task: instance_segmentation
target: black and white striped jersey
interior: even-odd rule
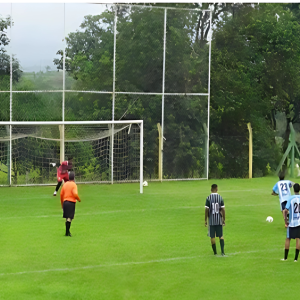
[[[219,212],[222,210],[220,209],[225,207],[223,199],[218,193],[212,193],[207,197],[205,207],[209,209],[209,225],[222,225],[223,223],[222,214]]]

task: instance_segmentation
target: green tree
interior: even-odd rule
[[[10,55],[7,54],[7,51],[5,47],[9,45],[10,39],[8,38],[7,31],[9,26],[10,28],[11,21],[10,17],[4,18],[0,18],[0,90],[5,91],[9,91],[10,89]],[[14,56],[12,59],[12,65],[13,71],[14,71],[12,75],[13,79],[13,82],[18,82],[20,78],[21,74],[21,72],[19,62]]]
[[[254,132],[254,168],[257,174],[263,174],[268,162],[274,170],[278,161],[278,152],[276,148],[272,123],[272,111],[277,111],[288,108],[293,109],[290,105],[292,99],[297,99],[299,92],[299,73],[300,43],[298,37],[300,28],[293,15],[285,10],[282,5],[274,4],[262,4],[255,6],[246,6],[235,15],[225,14],[217,23],[214,31],[212,59],[212,139],[224,153],[223,162],[227,171],[228,176],[247,176],[247,138],[248,134],[246,124],[251,121]],[[220,161],[215,161],[210,164],[212,168],[216,167]],[[236,141],[231,140],[235,137]]]

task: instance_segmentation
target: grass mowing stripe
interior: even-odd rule
[[[14,201],[23,201],[30,200],[49,199],[53,199],[53,195],[41,195],[43,196],[35,197],[36,196],[30,197],[23,197],[14,198]],[[224,193],[233,192],[233,193],[240,192],[247,192],[260,191],[264,190],[265,192],[265,189],[251,189],[249,190],[224,190],[220,191],[220,194]],[[167,193],[151,193],[151,190],[150,192],[145,194],[145,195],[149,196],[156,195],[169,195],[173,194],[169,192]],[[11,201],[11,197],[7,197],[5,198],[0,199],[0,202]],[[121,195],[114,195],[114,198],[122,198],[125,196]],[[205,191],[201,192],[206,195],[209,195],[209,192]],[[59,198],[59,195],[56,197]],[[178,194],[178,193],[179,192],[175,193]]]
[[[29,274],[36,273],[59,272],[62,272],[67,271],[67,272],[79,270],[91,269],[109,267],[121,266],[134,265],[148,264],[155,263],[166,262],[184,260],[194,259],[196,258],[209,257],[206,255],[199,255],[195,256],[179,257],[160,259],[146,261],[134,262],[115,263],[85,266],[81,267],[67,268],[62,268],[50,269],[42,270],[26,271],[11,273],[0,273],[0,276],[17,275]],[[226,254],[225,258],[231,256],[235,256],[241,254],[249,254],[253,253],[266,252],[262,250],[254,250],[252,251],[238,252],[230,253]],[[272,252],[282,250],[283,248],[279,249],[272,249],[268,252]],[[217,256],[214,257],[224,257],[219,255]]]
[[[199,209],[203,208],[204,210],[204,206],[192,206],[190,207],[177,207],[165,208],[145,209],[125,210],[106,211],[90,213],[76,213],[76,216],[88,216],[105,214],[124,213],[132,213],[136,212],[137,213],[141,212],[154,211],[177,210],[184,209]],[[61,217],[61,214],[56,214],[54,215],[49,215],[29,216],[22,216],[4,217],[0,217],[0,220],[14,219],[29,218],[46,218],[57,217]],[[256,205],[230,205],[230,207],[249,207],[254,206],[252,207],[261,206],[267,206],[270,204],[258,204]]]
[[[47,199],[51,198],[47,195],[46,196],[44,195],[37,197],[29,197],[23,198],[19,197],[17,198],[13,198],[14,201],[18,201],[18,200],[22,201],[29,200],[36,200],[43,199]],[[7,198],[2,198],[1,197],[0,202],[8,201],[11,201],[12,199],[11,197],[5,197]]]

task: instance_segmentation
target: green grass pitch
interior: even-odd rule
[[[287,297],[288,283],[294,284],[299,275],[300,263],[293,263],[296,241],[292,240],[288,262],[279,261],[283,257],[285,236],[286,232],[280,210],[278,198],[270,195],[277,178],[269,178],[173,182],[150,182],[143,195],[139,194],[139,184],[91,185],[79,185],[78,190],[83,202],[76,204],[76,214],[71,229],[73,237],[64,237],[64,221],[61,211],[59,197],[52,197],[54,187],[25,187],[1,188],[0,209],[0,299],[56,299],[73,300],[84,299],[190,299],[282,299]],[[226,224],[224,231],[226,257],[214,256],[204,223],[204,205],[212,183],[219,184],[219,193],[223,196],[226,208]],[[273,223],[266,222],[267,215],[275,218]],[[216,247],[220,254],[219,240]]]

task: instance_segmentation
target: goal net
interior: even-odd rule
[[[51,125],[45,124],[13,125],[0,126],[0,185],[30,185],[53,184],[57,182],[56,176],[57,168],[62,160],[66,160],[71,157],[73,158],[73,169],[75,173],[75,179],[77,183],[90,183],[135,182],[142,182],[142,149],[141,145],[142,121],[134,123],[127,121],[127,123],[103,122],[69,122],[70,124]]]

